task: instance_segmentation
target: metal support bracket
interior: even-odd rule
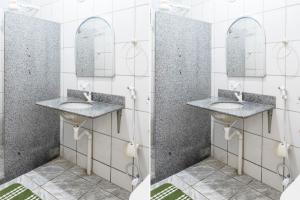
[[[273,115],[273,110],[269,110],[267,111],[268,113],[268,133],[271,133],[272,117]]]
[[[118,135],[120,132],[121,118],[122,114],[122,110],[118,110],[117,113],[117,131]]]

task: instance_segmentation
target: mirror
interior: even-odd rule
[[[76,73],[78,77],[113,77],[115,74],[114,49],[114,33],[109,23],[105,20],[99,17],[91,17],[82,22],[78,28],[76,33],[75,42],[75,51]]]
[[[264,31],[258,21],[252,18],[248,17],[243,17],[236,20],[229,28],[227,34],[226,43],[226,53],[227,75],[230,77],[264,77],[266,73],[266,40]]]

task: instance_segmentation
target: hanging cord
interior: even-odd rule
[[[139,56],[143,56],[145,57],[147,62],[145,63],[146,67],[144,71],[140,74],[138,75],[143,76],[144,76],[148,75],[149,71],[149,61],[147,53],[144,49],[140,43],[141,42],[133,41],[129,44],[124,44],[123,48],[126,48],[126,52],[124,56],[126,66],[129,71],[131,75],[135,75],[134,69],[131,69],[130,64],[130,62],[135,62],[135,58],[136,58]],[[131,55],[132,53],[133,50],[133,55]],[[142,66],[137,66],[140,67]]]
[[[277,68],[279,69],[280,73],[284,74],[284,73],[280,67],[280,62],[281,60],[285,60],[290,56],[295,55],[297,64],[296,62],[297,67],[295,72],[292,73],[296,75],[299,73],[300,65],[300,60],[297,52],[292,46],[291,47],[287,41],[284,41],[280,44],[283,44],[279,47],[276,44],[272,49],[279,48],[276,54],[277,62]],[[283,50],[283,54],[282,52]],[[286,67],[285,68],[286,70]]]

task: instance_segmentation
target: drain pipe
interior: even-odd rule
[[[232,139],[235,136],[239,137],[238,138],[239,143],[238,146],[238,175],[242,175],[243,161],[242,162],[243,154],[243,135],[240,131],[236,130],[235,130],[231,133],[230,134],[231,126],[224,126],[225,135],[225,139],[228,141]]]
[[[90,175],[91,175],[92,167],[92,141],[93,137],[91,133],[85,129],[80,133],[80,129],[81,127],[85,122],[85,121],[78,126],[73,126],[74,135],[74,139],[77,141],[81,139],[83,136],[87,136],[88,138],[88,144],[87,161],[87,174]]]

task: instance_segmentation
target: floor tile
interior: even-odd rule
[[[66,170],[72,168],[74,166],[76,166],[72,163],[71,162],[59,157],[60,158],[55,159],[45,165],[50,165],[57,166],[61,167]]]
[[[198,182],[209,176],[209,175],[214,173],[216,171],[215,168],[214,168],[209,165],[194,165],[176,174],[179,178],[185,182],[190,185],[193,185]]]
[[[201,181],[195,185],[193,187],[199,192],[209,199],[220,200],[225,200],[229,199],[233,196],[242,188],[242,184],[238,181],[220,172],[217,172]]]
[[[175,175],[172,176],[167,178],[161,181],[156,184],[155,183],[155,187],[159,187],[161,185],[166,183],[170,183],[172,184],[179,189],[183,190],[182,191],[190,187],[188,184],[183,181],[178,177]]]
[[[183,192],[193,199],[194,200],[209,200],[197,191],[191,187],[187,189],[183,191]]]
[[[93,184],[78,176],[69,172],[64,172],[63,174],[57,177],[49,182],[43,186],[41,187],[50,193],[56,198],[59,200],[74,200],[79,198],[89,191],[89,190],[93,188]]]
[[[34,193],[38,196],[43,200],[57,200],[57,199],[45,190],[43,188],[39,187],[35,189],[34,188],[33,193]]]
[[[91,190],[82,197],[81,196],[80,200],[109,200],[107,199],[116,200],[120,200],[120,199],[113,195],[105,191],[99,187],[95,187],[95,188]]]
[[[198,165],[208,165],[212,167],[217,170],[218,170],[225,166],[226,165],[222,162],[213,158],[209,158],[199,163]]]
[[[39,187],[38,186],[38,185],[31,180],[27,177],[24,175],[21,176],[16,178],[8,182],[3,184],[0,186],[0,190],[5,188],[6,187],[10,186],[12,184],[17,183],[21,184],[25,187],[31,190],[33,190]]]
[[[31,171],[26,174],[25,175],[33,181],[40,186],[44,185],[45,184],[49,181],[53,179],[63,173],[66,170],[62,167],[57,165],[45,165]]]
[[[245,187],[240,191],[232,198],[229,200],[271,200],[271,199],[256,191],[248,187]]]
[[[99,182],[104,179],[102,179],[102,178],[94,174],[88,175],[87,176],[86,170],[78,166],[75,166],[68,170],[68,171],[79,176],[88,181],[94,184],[100,183]]]
[[[237,180],[243,184],[245,184],[245,185],[249,183],[253,180],[253,178],[247,175],[243,174],[244,175],[239,175],[238,176],[237,171],[236,169],[231,167],[227,165],[220,169],[221,172],[231,177],[232,177]]]
[[[123,189],[116,185],[104,179],[102,180],[101,180],[99,184],[97,186],[104,190],[105,191],[112,194],[117,197],[124,200],[128,200],[130,195],[130,192],[124,189]]]
[[[279,200],[280,198],[281,193],[278,191],[263,183],[259,181],[255,180],[251,182],[250,181],[249,186],[252,188],[266,196],[274,200]]]

